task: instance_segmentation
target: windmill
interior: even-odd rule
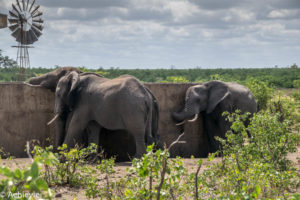
[[[25,69],[30,68],[30,62],[29,57],[28,48],[33,48],[33,46],[29,46],[38,40],[38,38],[42,35],[43,25],[44,20],[40,17],[43,15],[43,12],[39,11],[40,5],[35,5],[35,0],[31,1],[32,0],[16,0],[16,4],[12,4],[12,8],[9,12],[9,16],[8,21],[10,25],[9,28],[12,32],[11,36],[13,36],[19,44],[16,46],[11,46],[17,48],[17,62],[20,68],[20,75],[19,79],[24,81],[25,77]]]

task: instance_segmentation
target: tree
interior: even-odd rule
[[[17,62],[16,61],[12,59],[7,56],[3,56],[2,54],[2,50],[0,48],[0,68],[2,67],[7,68],[11,68],[17,65]]]
[[[289,67],[292,69],[298,69],[298,65],[295,63]]]

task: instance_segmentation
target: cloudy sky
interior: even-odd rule
[[[30,49],[31,67],[51,67],[58,65],[85,66],[89,68],[108,67],[131,68],[189,68],[200,67],[204,68],[219,67],[225,68],[248,67],[285,67],[294,63],[300,64],[300,0],[84,0],[35,0],[41,7],[44,13],[43,17],[45,21],[43,33],[38,42],[34,43],[35,49]],[[16,44],[14,38],[10,36],[10,29],[0,29],[0,49],[4,50],[3,54],[15,58],[17,52],[11,46]],[[8,13],[14,0],[0,0],[0,13]]]

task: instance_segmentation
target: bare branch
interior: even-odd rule
[[[30,153],[30,143],[28,140],[26,143],[26,151],[28,156],[31,160],[32,164],[33,163],[33,159],[31,154]]]
[[[172,143],[171,144],[168,148],[168,151],[170,151],[170,150],[175,144],[180,143],[186,143],[186,141],[179,141],[181,137],[186,133],[184,132],[180,135],[179,135],[177,139]]]
[[[200,164],[197,169],[195,176],[195,193],[196,191],[195,196],[196,196],[195,199],[198,200],[199,199],[198,188],[198,177],[202,164]]]

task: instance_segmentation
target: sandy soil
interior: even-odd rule
[[[56,187],[55,188],[51,188],[56,191],[55,192],[55,198],[53,199],[66,200],[74,200],[72,199],[82,200],[89,199],[84,195],[85,189],[81,188]],[[29,165],[31,161],[29,160],[31,159],[23,158],[24,159],[17,158],[19,159],[9,160],[2,160],[0,165],[3,166],[3,165],[7,166],[12,169],[19,168],[23,168]],[[121,163],[116,163],[115,171],[117,172],[111,177],[114,179],[118,179],[125,176],[126,172],[126,168],[130,167],[131,163],[129,162],[119,162]],[[184,159],[184,165],[186,169],[190,172],[195,172],[197,168],[196,162],[200,159]],[[289,158],[294,164],[298,169],[300,169],[300,165],[297,160],[297,157],[300,157],[300,147],[298,147],[298,151],[288,155]],[[212,162],[208,162],[208,160],[206,159],[201,159],[203,160],[203,164],[201,170],[201,171],[205,169],[205,167],[206,167],[212,163],[220,162],[220,158],[215,158]],[[99,177],[100,181],[103,178]],[[2,178],[4,177],[0,177],[0,179]]]

